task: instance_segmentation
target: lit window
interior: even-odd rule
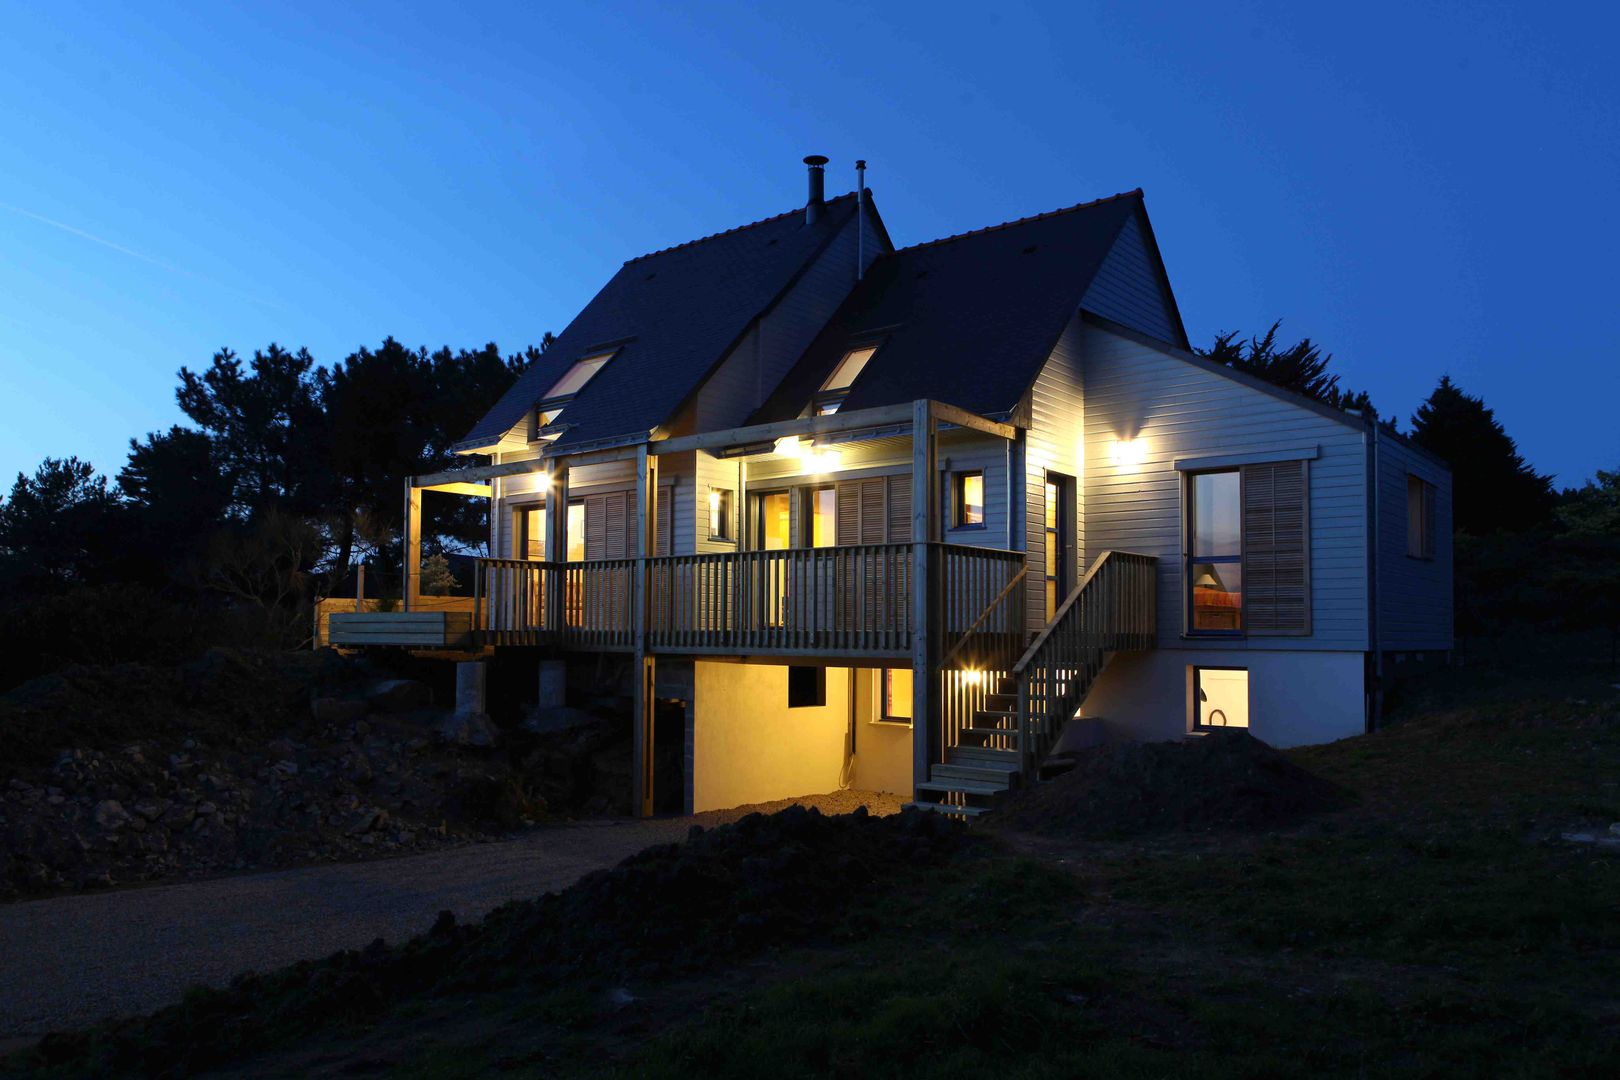
[[[1190,557],[1187,568],[1191,605],[1190,629],[1197,633],[1237,633],[1243,631],[1243,570],[1241,520],[1241,479],[1236,470],[1196,474],[1189,478]]]
[[[882,672],[880,714],[880,720],[887,721],[909,723],[912,717],[913,674],[910,668],[884,668]]]
[[[1225,728],[1249,728],[1249,674],[1246,669],[1230,668],[1194,667],[1194,728],[1198,730],[1219,730]]]
[[[837,412],[853,383],[877,350],[877,345],[855,348],[846,353],[817,393],[812,410],[815,415],[829,415]]]
[[[960,528],[983,527],[985,523],[984,514],[984,479],[982,471],[956,472],[954,479],[954,526]]]
[[[570,562],[579,562],[585,560],[585,505],[582,500],[569,501],[565,523],[565,546],[566,560]]]
[[[606,352],[581,359],[572,365],[550,388],[543,396],[536,408],[538,428],[543,429],[554,422],[562,411],[562,406],[582,389],[613,356],[615,352]]]
[[[810,530],[810,546],[819,548],[834,546],[836,542],[836,489],[832,487],[820,487],[808,491]]]
[[[732,493],[729,489],[712,488],[709,493],[709,534],[711,539],[731,539]]]

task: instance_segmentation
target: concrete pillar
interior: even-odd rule
[[[566,691],[567,677],[566,662],[562,660],[542,660],[539,664],[537,709],[561,708],[566,705]]]
[[[486,683],[487,671],[485,663],[481,661],[456,663],[456,716],[485,716],[487,708]]]

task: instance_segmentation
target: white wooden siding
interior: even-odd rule
[[[1169,303],[1137,217],[1133,215],[1124,225],[1082,301],[1082,308],[1170,344],[1180,345]]]
[[[1431,458],[1394,438],[1383,436],[1378,441],[1379,480],[1378,497],[1378,580],[1379,640],[1382,651],[1449,650],[1453,645],[1453,580],[1450,473]],[[1407,475],[1414,475],[1435,487],[1435,513],[1434,558],[1428,560],[1408,556],[1407,527]]]
[[[1076,478],[1075,533],[1079,564],[1070,570],[1070,583],[1078,583],[1079,567],[1086,565],[1086,530],[1088,497],[1085,480],[1085,372],[1082,365],[1082,326],[1078,317],[1069,324],[1040,371],[1031,390],[1030,424],[1026,442],[1026,530],[1029,574],[1026,610],[1032,632],[1045,625],[1045,479],[1049,470]]]
[[[1159,557],[1159,629],[1161,647],[1205,648],[1197,639],[1183,639],[1183,479],[1173,466],[1176,458],[1320,448],[1309,469],[1312,634],[1301,638],[1257,637],[1249,640],[1254,649],[1365,650],[1368,612],[1365,453],[1362,430],[1198,364],[1087,323],[1082,329],[1084,346],[1086,494],[1085,548],[1089,558],[1106,549],[1135,551]],[[1114,462],[1114,443],[1121,435],[1137,439],[1145,459],[1137,466],[1119,466]],[[1234,648],[1230,639],[1207,647]]]

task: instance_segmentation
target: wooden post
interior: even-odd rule
[[[930,401],[920,400],[913,403],[912,436],[913,442],[912,481],[912,594],[913,746],[913,799],[918,785],[929,781],[934,754],[939,707],[939,646],[936,559],[932,546],[938,522],[937,439]]]
[[[642,443],[637,453],[636,544],[631,612],[635,686],[633,697],[633,752],[634,766],[633,807],[638,816],[651,817],[654,805],[654,717],[655,711],[654,684],[656,660],[647,652],[647,628],[649,617],[649,559],[656,548],[657,458],[649,454],[647,444]]]
[[[405,479],[405,504],[403,549],[404,577],[402,597],[402,609],[407,612],[417,608],[419,600],[421,553],[421,492],[416,486],[413,476]]]
[[[566,562],[567,552],[568,482],[569,471],[565,462],[559,460],[552,468],[552,482],[545,500],[547,515],[547,535],[545,541],[545,560],[550,566],[547,571],[544,619],[545,629],[552,634],[561,634],[565,628],[566,571],[558,569]]]
[[[365,562],[361,561],[356,566],[356,586],[355,609],[356,613],[363,612],[365,574]]]

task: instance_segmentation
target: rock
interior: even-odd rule
[[[521,724],[525,730],[539,734],[562,732],[589,725],[598,722],[598,717],[583,710],[567,706],[538,708],[531,709]]]
[[[130,816],[117,800],[107,799],[97,804],[93,813],[94,820],[99,827],[111,831],[124,827],[131,821]]]
[[[382,828],[388,823],[388,814],[383,809],[373,807],[362,811],[352,820],[347,830],[350,835],[359,836],[370,833],[374,830]]]
[[[478,747],[493,747],[497,740],[497,732],[487,715],[479,713],[452,713],[444,716],[435,727],[435,733],[440,741],[455,745]]]
[[[144,799],[135,803],[132,808],[134,813],[147,821],[152,822],[158,821],[170,809],[170,804],[167,800],[149,799]]]
[[[210,816],[216,813],[218,809],[215,803],[206,800],[197,804],[196,811],[197,816]]]
[[[431,700],[431,694],[425,685],[414,680],[394,679],[375,682],[366,687],[364,694],[365,703],[375,710],[381,712],[405,712],[428,705]]]
[[[356,721],[370,710],[370,706],[366,700],[357,698],[317,697],[311,702],[311,712],[314,719],[322,723],[343,724]]]

